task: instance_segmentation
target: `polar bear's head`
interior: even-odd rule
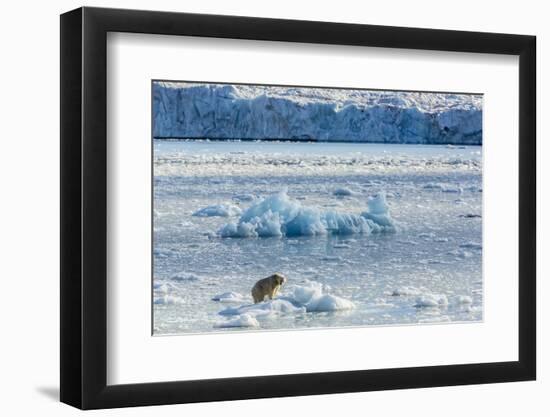
[[[275,284],[279,286],[281,286],[285,284],[287,280],[287,278],[283,275],[279,273],[275,273],[273,276]]]

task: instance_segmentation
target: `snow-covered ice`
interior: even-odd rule
[[[212,297],[212,301],[218,301],[222,303],[241,303],[245,301],[245,297],[241,294],[234,292],[230,291],[232,292],[226,292]]]
[[[259,323],[256,318],[248,314],[243,314],[234,318],[227,320],[217,322],[214,326],[216,328],[222,328],[220,329],[229,328],[240,328],[259,327]]]
[[[446,295],[442,294],[432,294],[426,293],[428,294],[423,294],[418,297],[415,302],[415,307],[421,308],[424,307],[441,307],[449,305]]]
[[[237,307],[228,307],[220,311],[218,315],[230,317],[227,321],[222,323],[232,323],[231,326],[222,326],[225,327],[249,327],[248,320],[242,320],[243,326],[238,326],[239,321],[235,318],[251,317],[260,322],[264,320],[272,320],[284,316],[291,317],[302,316],[307,313],[337,312],[347,310],[351,310],[355,308],[354,303],[341,297],[326,293],[327,287],[317,282],[311,281],[307,281],[301,285],[295,285],[293,292],[276,298],[272,300],[267,300],[257,304],[252,304],[248,303]],[[219,326],[220,322],[216,324]]]

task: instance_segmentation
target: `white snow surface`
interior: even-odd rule
[[[259,327],[260,325],[256,318],[248,314],[243,314],[234,318],[216,323],[214,326],[216,328],[228,328],[249,327]]]
[[[242,294],[235,292],[230,291],[232,292],[226,292],[212,297],[212,301],[217,301],[223,303],[242,303],[246,299]]]
[[[468,94],[386,91],[253,85],[201,84],[182,82],[159,82],[153,82],[153,102],[154,136],[158,138],[235,139],[259,139],[378,142],[391,143],[482,144],[482,95]]]
[[[418,297],[416,301],[415,307],[421,308],[426,307],[443,307],[448,305],[448,300],[445,294],[431,294],[427,293],[429,294],[424,294]]]

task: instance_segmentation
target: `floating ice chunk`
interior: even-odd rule
[[[392,294],[390,295],[395,296],[417,296],[421,294],[420,290],[414,287],[410,286],[402,286],[404,287],[399,287],[393,290]]]
[[[192,215],[198,217],[229,217],[238,215],[242,212],[240,208],[234,205],[226,205],[220,204],[222,205],[211,205],[201,209],[193,213]]]
[[[415,307],[419,308],[430,307],[442,307],[448,305],[448,300],[446,295],[440,294],[424,294],[419,296],[416,300]]]
[[[471,258],[473,255],[473,253],[469,251],[465,250],[453,250],[455,251],[451,251],[448,253],[455,256],[459,259],[464,259]]]
[[[390,215],[385,193],[382,192],[368,200],[368,211],[362,213],[361,216],[372,222],[372,231],[377,232],[386,231],[391,232],[395,231],[395,224]]]
[[[306,281],[306,285],[301,285],[294,288],[293,296],[295,300],[299,303],[305,305],[313,299],[322,296],[323,288],[322,284],[314,281]]]
[[[194,274],[190,273],[183,272],[179,272],[171,276],[171,279],[178,282],[195,282],[200,280],[200,277]]]
[[[243,314],[231,319],[225,321],[219,322],[214,325],[215,328],[225,328],[246,327],[259,327],[259,323],[257,319],[253,316],[248,314]]]
[[[337,296],[323,293],[331,288],[314,281],[307,281],[304,285],[296,285],[292,295],[280,297],[255,304],[249,304],[233,307],[228,307],[217,314],[224,316],[237,316],[248,315],[257,319],[261,320],[274,318],[281,315],[292,315],[303,314],[307,312],[328,312],[353,309],[355,306],[353,302]]]
[[[234,303],[232,302],[240,303],[244,302],[246,299],[242,294],[234,292],[228,292],[215,296],[210,300],[225,303]]]
[[[154,292],[157,294],[167,294],[171,292],[177,288],[172,284],[167,282],[155,281],[153,285]]]
[[[326,312],[344,310],[349,310],[355,308],[354,303],[350,301],[340,297],[328,294],[323,294],[323,290],[327,288],[321,284],[313,281],[309,281],[303,286],[297,286],[294,290],[294,300],[305,306],[308,312]]]
[[[355,192],[350,189],[346,187],[340,187],[342,188],[338,188],[333,191],[333,195],[342,197],[345,196],[352,196],[356,194]]]
[[[424,189],[433,190],[438,190],[442,192],[451,193],[462,193],[463,191],[461,187],[450,184],[444,183],[428,183],[423,186]]]
[[[472,304],[473,302],[473,301],[472,297],[464,295],[459,295],[461,296],[457,296],[455,301],[456,301],[457,304]]]
[[[419,236],[417,237],[425,239],[430,239],[435,237],[434,233],[430,233],[424,232],[417,235]]]
[[[279,314],[293,314],[302,313],[306,311],[304,307],[295,305],[292,301],[282,298],[279,298],[267,301],[256,304],[249,304],[236,307],[228,307],[217,314],[225,316],[231,316],[247,314],[257,318],[262,317],[271,316]]]
[[[183,300],[179,297],[167,294],[160,296],[156,296],[154,299],[154,304],[159,305],[167,305],[182,304]]]
[[[256,198],[256,196],[252,194],[237,194],[239,195],[234,195],[232,198],[235,200],[245,202],[250,202],[255,200]]]
[[[237,222],[228,223],[218,230],[218,236],[226,238],[264,237],[279,237],[312,236],[332,234],[337,235],[345,235],[359,233],[368,234],[374,232],[388,232],[395,231],[395,225],[389,213],[385,197],[383,193],[369,200],[368,205],[369,210],[360,215],[333,211],[324,211],[316,207],[303,206],[299,201],[291,200],[285,191],[278,193],[257,201],[244,211]]]
[[[346,243],[338,243],[333,245],[333,248],[338,249],[344,249],[351,248],[351,245],[350,245]]]
[[[324,294],[311,300],[306,304],[306,308],[308,312],[326,312],[346,310],[350,310],[355,308],[354,303],[350,301],[340,297],[328,294]]]
[[[415,241],[411,240],[397,240],[396,242],[401,244],[414,245],[414,246],[419,245],[419,243]],[[419,237],[421,237],[420,235]]]

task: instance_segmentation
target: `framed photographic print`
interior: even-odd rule
[[[535,37],[526,36],[228,16],[90,8],[81,8],[61,15],[61,401],[85,409],[531,380],[536,376]]]

